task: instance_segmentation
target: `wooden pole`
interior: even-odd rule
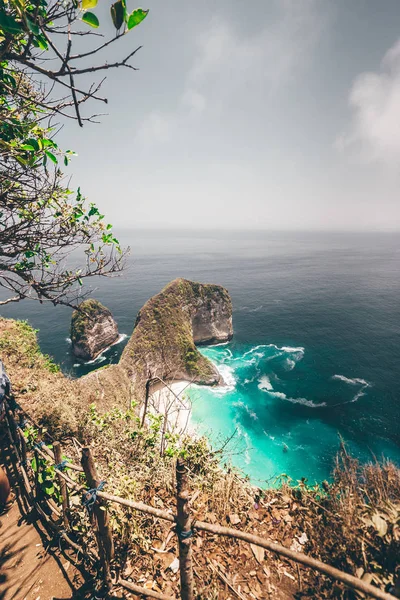
[[[178,537],[179,545],[180,580],[181,584],[181,600],[193,600],[194,596],[193,583],[192,549],[191,540],[192,535],[190,513],[188,483],[187,470],[185,462],[182,458],[178,458],[176,465],[177,495],[177,524],[176,529]]]
[[[13,413],[10,408],[9,410],[8,408],[7,414],[9,427],[11,434],[12,439],[18,453],[19,455],[19,439],[17,427],[14,417]]]
[[[110,562],[114,556],[114,547],[111,529],[109,522],[109,516],[107,511],[105,502],[98,498],[89,511],[92,525],[94,529],[98,545],[100,559],[103,567],[105,586],[110,591],[112,587],[112,581],[110,569]],[[100,482],[94,462],[89,448],[82,448],[82,454],[81,463],[90,489],[95,489],[99,487]]]
[[[22,429],[18,429],[20,441],[21,451],[21,461],[23,466],[27,466],[27,446],[25,437],[23,433]]]
[[[143,428],[145,421],[147,413],[148,403],[150,392],[151,378],[151,374],[149,371],[148,376],[148,378],[145,385],[145,400],[143,409],[143,413],[141,423],[141,427]]]
[[[61,477],[60,473],[57,473],[57,477],[59,482],[61,492],[62,500],[62,512],[64,528],[67,529],[69,528],[68,513],[69,504],[69,500],[67,488],[65,480]],[[60,442],[56,441],[53,444],[54,455],[56,464],[62,464],[62,453],[61,446]]]

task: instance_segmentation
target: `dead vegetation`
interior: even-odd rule
[[[79,444],[89,445],[96,458],[101,475],[107,482],[106,490],[120,496],[141,501],[155,507],[173,511],[175,507],[174,461],[177,455],[184,455],[190,470],[191,503],[195,519],[232,526],[267,538],[315,557],[393,593],[399,593],[400,524],[400,473],[398,468],[389,462],[360,465],[342,449],[330,481],[310,488],[303,482],[292,482],[282,479],[277,487],[260,490],[252,486],[232,468],[221,469],[221,454],[212,450],[205,439],[195,439],[189,436],[179,440],[172,436],[161,442],[162,420],[154,414],[143,428],[134,405],[128,410],[129,393],[117,405],[115,389],[105,398],[100,384],[91,391],[91,403],[76,394],[76,384],[55,371],[49,359],[41,355],[27,326],[0,320],[0,354],[14,383],[18,402],[53,436],[62,441],[64,453],[75,461],[79,458]],[[254,546],[237,541],[196,532],[193,542],[197,598],[204,600],[224,599],[321,598],[353,599],[361,597],[328,579]],[[115,568],[123,578],[171,595],[178,586],[176,537],[168,524],[117,505],[109,505],[117,548]],[[107,372],[108,368],[93,374],[94,380]],[[85,531],[76,530],[77,537],[85,535]]]

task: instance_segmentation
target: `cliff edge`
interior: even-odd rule
[[[75,310],[72,315],[71,324],[71,333],[72,351],[75,356],[82,360],[92,360],[96,357],[119,338],[119,334],[117,325],[109,309],[108,309],[95,299],[89,299],[82,302],[79,306],[79,310]]]
[[[228,291],[220,285],[202,284],[179,278],[171,282],[159,293],[146,302],[138,314],[132,336],[124,351],[119,364],[127,371],[132,381],[135,396],[141,400],[144,395],[147,380],[186,380],[205,385],[217,385],[222,383],[221,376],[213,364],[198,351],[195,344],[208,344],[225,342],[231,339],[233,334],[232,321],[232,304]]]

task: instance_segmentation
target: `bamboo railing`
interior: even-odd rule
[[[178,459],[176,464],[177,500],[177,515],[139,502],[123,498],[103,491],[103,486],[98,474],[89,448],[82,448],[81,465],[63,461],[61,444],[55,440],[52,451],[43,441],[36,442],[33,448],[28,448],[23,431],[22,422],[31,419],[25,412],[24,417],[16,404],[12,408],[6,403],[7,432],[15,459],[23,489],[27,499],[35,508],[43,523],[56,533],[74,550],[79,553],[92,563],[101,565],[103,582],[106,590],[110,593],[114,585],[118,585],[145,597],[163,600],[175,600],[169,596],[137,585],[121,578],[114,584],[112,580],[111,569],[114,556],[114,546],[107,508],[107,503],[116,503],[129,508],[175,524],[175,532],[178,539],[179,553],[180,587],[179,595],[182,600],[194,600],[194,585],[192,559],[192,540],[195,532],[199,531],[235,539],[258,546],[303,566],[314,570],[342,583],[347,587],[379,600],[397,600],[394,596],[358,578],[300,552],[293,551],[279,544],[253,534],[215,524],[193,520],[191,516],[187,469],[183,459]],[[95,536],[97,547],[97,552],[83,548],[72,539],[69,529],[69,515],[73,509],[69,502],[69,494],[71,490],[83,494],[83,504],[87,507],[91,526]],[[39,457],[53,465],[60,485],[62,499],[59,507],[49,499],[41,497],[37,471],[33,476],[30,472],[29,459],[32,455],[36,457],[36,465],[39,466]],[[65,471],[66,468],[81,473],[87,484],[82,485],[73,480]],[[49,511],[57,516],[58,524],[48,515]],[[46,503],[47,511],[43,508]]]

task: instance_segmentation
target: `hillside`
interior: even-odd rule
[[[271,487],[255,488],[230,466],[229,454],[235,451],[235,441],[212,450],[204,438],[195,439],[187,435],[180,439],[172,435],[162,447],[162,417],[151,416],[142,428],[139,416],[140,402],[132,396],[130,376],[121,365],[101,369],[80,381],[73,381],[65,377],[51,360],[40,352],[34,331],[25,323],[0,318],[0,354],[12,380],[17,401],[50,435],[61,441],[65,455],[74,460],[79,459],[79,444],[89,446],[94,454],[102,478],[107,481],[106,490],[123,497],[143,501],[151,506],[175,511],[174,464],[177,456],[184,456],[188,466],[194,519],[232,526],[267,538],[325,561],[385,589],[393,588],[398,567],[397,558],[400,554],[400,472],[390,463],[361,466],[343,450],[330,483],[324,482],[319,486],[308,487],[306,482],[291,482],[284,476]],[[209,537],[198,531],[193,541],[196,591],[198,599],[259,598],[355,598],[353,594],[326,578],[289,561],[228,538]],[[179,578],[172,567],[177,554],[177,545],[169,525],[136,513],[134,519],[126,509],[110,504],[111,519],[117,551],[115,567],[126,577],[167,594],[175,593]],[[89,548],[94,542],[88,533],[83,512],[81,532],[75,534]],[[146,307],[138,321],[138,327],[161,307],[159,302]],[[161,310],[171,310],[166,301]],[[126,354],[132,352],[132,344],[127,347]]]

